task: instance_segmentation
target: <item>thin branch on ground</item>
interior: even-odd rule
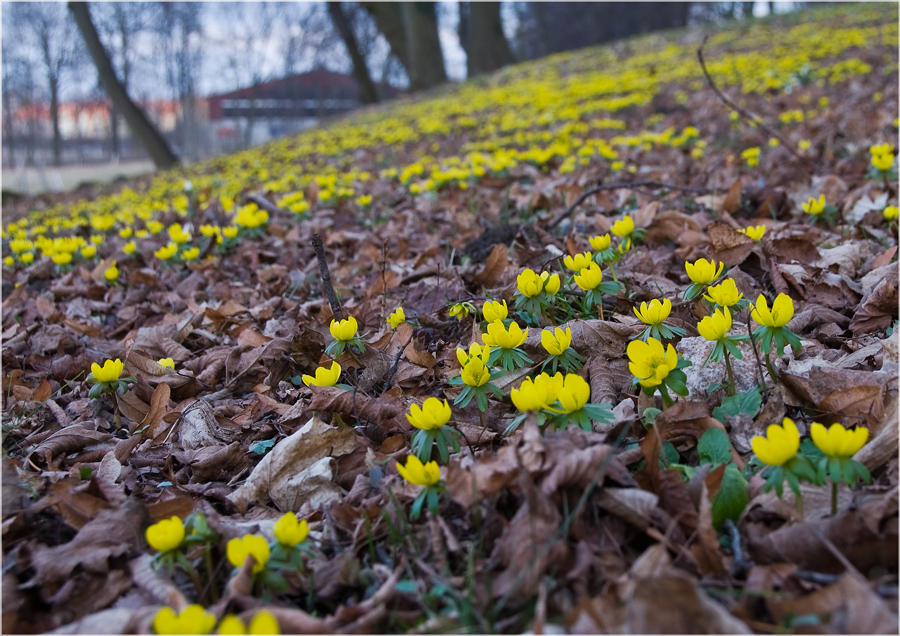
[[[729,535],[734,559],[730,569],[731,576],[735,578],[744,578],[749,570],[753,567],[753,563],[745,559],[742,547],[740,533],[735,523],[730,519],[726,519],[724,523]]]
[[[323,284],[325,295],[329,302],[333,315],[336,320],[343,320],[343,314],[340,302],[337,297],[333,286],[321,236],[317,233],[313,233],[311,240],[319,266],[321,279]]]
[[[556,226],[573,213],[575,209],[591,196],[602,191],[627,188],[648,187],[667,188],[673,190],[677,190],[699,194],[708,194],[710,190],[705,188],[674,184],[653,180],[643,180],[631,182],[619,182],[597,186],[586,191],[580,196],[561,214],[552,222],[549,224],[548,229],[553,230]]]
[[[709,37],[707,34],[697,50],[697,54],[700,65],[708,84],[716,95],[724,104],[737,113],[741,118],[765,132],[771,137],[778,139],[781,145],[792,155],[804,165],[811,174],[817,174],[816,166],[807,158],[796,152],[784,138],[775,131],[763,123],[762,119],[739,106],[727,97],[715,84],[706,66],[703,54],[703,49]]]
[[[278,207],[272,203],[260,194],[254,193],[245,194],[245,200],[255,203],[259,207],[263,209],[271,214],[290,215],[288,211]]]
[[[381,393],[385,393],[389,390],[393,377],[397,370],[401,358],[405,350],[413,340],[413,335],[411,334],[404,345],[398,351],[394,359]]]

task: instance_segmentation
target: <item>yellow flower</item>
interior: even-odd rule
[[[611,228],[611,232],[617,236],[623,238],[632,234],[635,228],[633,219],[629,216],[625,216],[620,220],[614,223]]]
[[[487,346],[493,348],[499,347],[503,349],[512,349],[520,346],[526,340],[528,333],[528,327],[523,332],[516,322],[511,323],[507,330],[502,321],[494,321],[488,325],[487,334],[483,334],[482,339]]]
[[[51,258],[54,263],[58,265],[66,265],[70,263],[72,259],[72,254],[68,252],[58,252],[60,253],[53,254]]]
[[[152,220],[146,222],[147,229],[151,234],[155,235],[162,231],[165,226],[159,221]]]
[[[596,251],[601,251],[605,250],[609,248],[611,244],[611,237],[608,233],[601,236],[590,237],[589,240],[591,247]]]
[[[372,195],[362,195],[355,200],[357,204],[363,207],[368,206],[372,201]]]
[[[517,276],[517,287],[519,292],[524,296],[530,298],[536,297],[543,289],[544,285],[544,279],[529,268]]]
[[[197,247],[194,247],[186,249],[182,252],[182,258],[186,261],[190,261],[194,260],[198,257],[200,253],[200,249]]]
[[[200,225],[201,234],[206,237],[211,237],[219,234],[221,230],[218,226],[214,225],[206,224]]]
[[[632,309],[640,320],[646,324],[653,326],[659,325],[667,319],[670,313],[672,305],[670,299],[665,299],[661,302],[657,299],[652,299],[649,305],[645,302],[641,303],[640,311],[636,308]]]
[[[457,347],[456,352],[457,358],[461,366],[465,366],[471,358],[476,357],[480,359],[485,366],[486,364],[487,366],[491,348],[487,346],[483,346],[476,342],[470,345],[468,354],[462,347]]]
[[[238,233],[239,228],[233,225],[225,227],[220,230],[226,239],[232,239],[236,237]]]
[[[810,140],[805,139],[801,139],[798,143],[798,148],[803,151],[809,150],[811,148],[812,144]]]
[[[732,325],[732,318],[729,310],[726,306],[723,310],[716,310],[713,314],[702,319],[698,324],[697,329],[700,335],[709,341],[718,341],[723,339],[731,329]]]
[[[439,468],[436,461],[430,461],[424,465],[416,455],[408,455],[406,466],[397,463],[398,472],[405,480],[414,485],[427,487],[432,486],[438,482],[440,478]]]
[[[567,268],[574,272],[580,272],[584,269],[588,268],[593,262],[591,252],[578,253],[573,257],[568,255],[564,257],[564,263]]]
[[[253,229],[262,225],[269,220],[268,212],[259,209],[255,203],[251,203],[244,206],[240,207],[234,221],[237,225],[245,227],[249,229]]]
[[[486,384],[490,379],[490,371],[485,362],[480,357],[472,357],[466,363],[462,365],[461,374],[461,378],[466,385],[474,387],[480,387]],[[490,347],[485,346],[483,350],[489,353]]]
[[[758,242],[763,236],[766,230],[766,225],[758,225],[756,226],[749,226],[746,228],[738,230],[741,233],[746,235],[754,241]]]
[[[543,271],[540,276],[543,283],[545,292],[550,295],[554,295],[559,291],[560,285],[560,278],[559,274],[550,275],[547,271]]]
[[[769,139],[768,144],[771,147],[777,147],[780,145],[780,141],[776,138],[775,139],[774,137]]]
[[[723,307],[731,307],[740,301],[743,296],[738,290],[736,284],[732,278],[728,278],[718,285],[714,286],[708,288],[708,293],[704,295],[704,298],[717,305]]]
[[[333,319],[330,324],[330,334],[337,340],[347,342],[351,341],[356,335],[358,327],[358,324],[355,318],[351,316],[350,318],[344,319],[339,322]]]
[[[318,367],[315,372],[315,377],[305,374],[302,377],[303,382],[308,386],[318,386],[323,387],[334,386],[337,382],[340,376],[342,370],[340,365],[334,360],[330,368],[322,367]]]
[[[900,216],[900,212],[897,206],[888,206],[884,209],[883,214],[884,218],[889,221],[896,220]]]
[[[823,193],[818,200],[811,198],[806,202],[801,205],[804,211],[813,215],[818,215],[822,213],[826,204],[825,196]]]
[[[308,524],[306,520],[298,521],[296,514],[292,512],[288,512],[279,519],[273,526],[273,532],[277,540],[283,545],[289,547],[295,546],[303,541],[308,536],[309,530]]]
[[[127,255],[133,254],[136,250],[136,244],[133,240],[128,242],[123,246],[122,251]]]
[[[573,277],[578,287],[585,291],[589,291],[594,289],[599,286],[602,282],[603,277],[601,268],[596,262],[591,262],[589,266]]]
[[[91,259],[96,255],[97,251],[96,246],[90,246],[84,247],[81,251],[81,255],[85,258]]]
[[[569,374],[564,377],[562,386],[557,387],[557,392],[556,397],[559,401],[564,413],[572,413],[581,409],[588,401],[590,397],[590,387],[586,380],[579,375],[575,374]]]
[[[133,229],[130,227],[126,227],[122,229],[121,228],[118,233],[121,238],[129,238],[131,237],[133,233]]]
[[[508,316],[508,308],[505,300],[501,301],[486,301],[483,305],[483,314],[486,322],[490,324],[496,321],[504,321]]]
[[[34,259],[34,253],[30,252],[26,252],[21,254],[19,258],[22,263],[26,265],[30,264]]]
[[[168,233],[171,241],[179,245],[186,243],[191,239],[191,234],[185,231],[184,226],[177,224],[172,224],[168,229]]]
[[[771,311],[769,310],[767,302],[764,296],[760,294],[756,304],[751,311],[751,316],[754,321],[761,325],[774,328],[782,327],[790,321],[794,314],[794,308],[792,299],[786,294],[782,293],[777,296],[772,305]]]
[[[158,258],[162,260],[168,260],[175,256],[178,250],[177,244],[171,242],[153,253]]]
[[[209,634],[215,626],[216,620],[215,615],[206,611],[201,605],[191,604],[178,615],[169,607],[162,607],[153,620],[153,629],[156,634],[165,635],[196,635]]]
[[[651,336],[646,343],[640,340],[631,341],[628,345],[626,350],[629,360],[629,369],[634,376],[640,380],[639,385],[649,388],[660,385],[672,370],[676,368],[678,361],[677,353],[671,343],[665,350],[662,343]]]
[[[563,376],[559,372],[553,378],[546,373],[542,373],[534,379],[525,377],[518,389],[512,389],[510,395],[512,402],[520,412],[533,411],[539,411],[547,408],[556,400],[557,390],[557,385],[561,387],[563,383]]]
[[[5,266],[10,267],[12,267],[15,263],[15,259],[11,256],[6,256],[3,261]]]
[[[426,399],[421,408],[416,404],[412,404],[410,408],[410,412],[407,416],[408,421],[416,428],[423,430],[432,430],[437,429],[445,425],[449,420],[452,414],[451,408],[446,400],[442,401],[435,397],[431,397]]]
[[[778,466],[782,465],[794,457],[799,449],[800,443],[800,437],[797,427],[791,419],[785,417],[781,426],[773,424],[767,427],[767,437],[757,436],[750,441],[754,453],[763,463],[773,466]]]
[[[827,456],[840,459],[851,457],[862,448],[868,438],[869,432],[867,428],[858,427],[853,430],[846,429],[839,423],[832,424],[827,430],[822,424],[815,422],[811,426],[810,431],[813,442]]]
[[[552,355],[562,355],[568,349],[571,344],[571,329],[567,327],[564,331],[560,328],[542,330],[541,335],[541,343],[545,350]]]
[[[276,635],[280,634],[280,629],[277,620],[273,614],[266,610],[260,610],[252,617],[249,627],[245,627],[243,623],[239,617],[233,614],[228,614],[223,617],[219,625],[218,633],[224,635]]]
[[[101,368],[98,363],[92,363],[91,369],[94,380],[98,382],[113,382],[119,379],[124,368],[123,364],[118,357],[115,361],[111,360],[106,360]]]
[[[229,561],[234,567],[238,568],[242,567],[248,556],[253,556],[256,562],[253,567],[253,575],[263,570],[269,559],[270,554],[270,550],[265,538],[258,535],[246,535],[240,538],[234,538],[230,540],[227,545],[227,557]]]
[[[874,146],[869,149],[872,155],[871,161],[873,165],[877,169],[883,172],[888,171],[894,162],[893,147],[888,144],[883,144],[878,146]]]
[[[394,312],[390,314],[387,320],[391,327],[391,329],[396,329],[398,326],[406,321],[405,313],[402,307],[397,307]]]
[[[469,309],[465,303],[457,303],[452,305],[448,311],[448,317],[454,317],[461,320],[469,315]]]
[[[720,276],[724,267],[724,263],[720,262],[717,270],[715,261],[710,261],[702,258],[693,263],[685,263],[685,268],[690,280],[694,283],[704,285],[712,282]]]
[[[111,266],[105,271],[104,276],[107,281],[112,282],[117,280],[119,275],[119,271],[116,266],[116,261],[112,261]]]
[[[148,527],[145,532],[147,542],[152,548],[161,552],[168,552],[177,549],[182,543],[185,537],[185,530],[181,518],[174,516],[169,519],[165,519]]]

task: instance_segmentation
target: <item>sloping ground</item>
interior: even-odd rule
[[[737,107],[729,109],[709,86],[696,54],[705,33],[662,34],[541,60],[429,96],[403,100],[301,136],[217,160],[94,200],[64,201],[3,227],[3,628],[4,632],[209,632],[229,614],[277,622],[281,632],[518,631],[547,629],[596,632],[896,631],[897,618],[897,218],[897,5],[851,5],[751,23],[712,35],[702,49],[712,80]],[[328,329],[335,315],[356,320],[361,341],[350,342],[354,327]],[[418,469],[412,452],[436,463]],[[490,356],[470,344],[492,344]]]

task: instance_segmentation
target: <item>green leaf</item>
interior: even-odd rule
[[[680,458],[678,451],[672,443],[667,441],[663,443],[660,461],[661,466],[664,470],[669,466],[678,462]]]
[[[727,434],[722,430],[718,428],[710,428],[701,437],[698,443],[698,452],[700,459],[700,463],[709,463],[714,465],[727,463],[731,461],[731,444]]]
[[[721,405],[712,410],[712,415],[725,425],[727,417],[734,417],[744,412],[751,417],[755,417],[758,413],[761,407],[761,396],[758,387],[754,386],[746,391],[734,395],[723,398]]]
[[[736,465],[732,463],[727,465],[723,477],[720,490],[712,502],[712,510],[713,524],[718,527],[727,519],[737,522],[740,515],[749,502],[748,482],[741,474]]]

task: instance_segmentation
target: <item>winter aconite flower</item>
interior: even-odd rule
[[[175,370],[175,364],[173,358],[162,358],[157,361],[160,366],[164,367]]]
[[[635,378],[635,383],[640,384],[648,395],[652,395],[658,387],[666,403],[672,403],[668,393],[669,389],[680,395],[687,395],[686,376],[681,369],[692,364],[679,357],[674,347],[671,343],[665,349],[659,340],[650,337],[647,342],[640,340],[634,340],[629,343],[626,350],[629,361],[629,369]]]
[[[835,423],[826,429],[822,424],[815,422],[810,427],[810,434],[814,443],[826,456],[839,459],[850,458],[864,446],[868,438],[869,432],[867,428],[858,427],[853,430],[845,429],[841,424]]]
[[[487,333],[482,335],[484,343],[492,349],[489,364],[493,365],[498,362],[502,365],[505,370],[510,371],[533,363],[519,347],[526,341],[528,333],[528,327],[523,331],[516,322],[511,322],[508,328],[500,321],[495,321],[488,325]]]
[[[464,384],[474,387],[480,387],[486,384],[490,378],[490,372],[488,362],[491,351],[490,347],[473,344],[472,348],[479,347],[478,353],[468,358],[465,362],[461,362],[461,377]],[[457,354],[459,358],[460,349],[458,347]]]
[[[625,215],[621,220],[614,222],[611,228],[611,232],[618,237],[623,238],[630,236],[635,231],[635,225],[633,219],[629,216]]]
[[[423,486],[431,486],[437,483],[440,479],[439,468],[436,461],[430,461],[424,464],[414,455],[408,455],[406,466],[404,466],[398,462],[397,467],[399,473],[405,480],[414,485]]]
[[[562,355],[569,347],[571,343],[571,327],[564,330],[560,328],[542,330],[541,335],[541,343],[544,348],[549,354],[557,356]]]
[[[145,534],[147,542],[152,548],[161,552],[169,552],[178,548],[184,540],[185,536],[185,529],[183,523],[179,517],[174,516],[169,519],[160,521],[152,525],[147,528]]]
[[[732,325],[732,318],[729,310],[726,306],[723,310],[716,310],[713,314],[702,319],[697,326],[698,333],[704,338],[709,341],[715,342],[723,339],[731,329]]]
[[[194,260],[198,258],[200,254],[200,250],[198,247],[186,248],[182,253],[182,259],[185,261],[190,261]]]
[[[116,266],[116,262],[112,261],[111,265],[104,273],[104,278],[109,282],[115,282],[118,278],[119,274],[119,270]]]
[[[566,255],[563,260],[565,266],[573,272],[580,272],[591,264],[593,264],[592,254],[589,251],[572,256]]]
[[[332,319],[330,326],[330,334],[337,340],[347,342],[351,341],[356,335],[358,327],[358,324],[355,318],[351,316],[351,317],[339,321]]]
[[[219,625],[217,632],[222,635],[248,635],[252,636],[259,635],[276,635],[280,634],[280,627],[274,615],[270,612],[266,610],[260,610],[253,617],[250,622],[246,627],[239,617],[233,614],[228,614],[223,617]]]
[[[597,252],[601,252],[610,248],[611,244],[611,238],[609,234],[599,236],[591,237],[588,239],[593,250]]]
[[[186,231],[184,227],[178,224],[172,224],[168,229],[168,233],[171,241],[179,245],[186,243],[191,240],[191,233]]]
[[[456,318],[459,320],[461,320],[468,316],[470,312],[470,303],[455,303],[449,308],[448,312],[448,316],[452,318]]]
[[[665,299],[661,302],[657,299],[653,299],[650,303],[642,302],[639,310],[635,307],[633,310],[637,317],[643,322],[648,325],[654,326],[659,325],[667,319],[670,313],[672,305],[670,299]]]
[[[751,444],[754,454],[764,463],[771,466],[782,466],[796,455],[800,446],[800,437],[797,427],[791,419],[785,417],[782,425],[771,424],[767,429],[766,437],[758,436],[751,439]]]
[[[165,246],[155,251],[154,255],[158,258],[165,261],[170,259],[174,257],[178,250],[178,246],[174,243],[170,242]]]
[[[508,316],[508,309],[506,301],[486,301],[483,305],[483,313],[485,321],[489,324],[498,321],[503,322]]]
[[[717,279],[721,274],[724,268],[724,263],[720,262],[717,269],[715,261],[709,261],[702,258],[692,263],[685,263],[685,269],[691,281],[696,284],[702,285],[706,285]]]
[[[808,201],[802,204],[803,210],[809,214],[814,215],[820,215],[824,211],[826,203],[825,195],[823,193],[818,200],[814,198],[809,198]]]
[[[60,252],[52,255],[51,259],[56,265],[63,266],[67,265],[71,262],[72,258],[72,254],[68,252]]]
[[[315,377],[304,373],[302,380],[306,386],[313,386],[326,387],[333,386],[337,383],[342,371],[340,364],[334,360],[330,368],[322,367],[318,367],[315,372]]]
[[[118,357],[115,361],[111,360],[106,360],[102,367],[96,363],[92,363],[91,368],[93,379],[98,382],[105,383],[112,383],[119,379],[124,369],[124,365]]]
[[[136,250],[136,244],[133,240],[128,242],[123,246],[122,251],[127,255],[133,254]]]
[[[238,568],[242,567],[247,558],[250,556],[254,557],[255,561],[253,568],[253,575],[263,570],[270,557],[270,549],[264,537],[257,535],[246,535],[240,538],[234,538],[228,541],[226,552],[228,560],[234,567]]]
[[[517,288],[520,293],[527,298],[531,298],[535,297],[543,290],[544,282],[540,276],[530,269],[525,269],[517,278]]]
[[[305,540],[309,532],[308,524],[306,520],[298,521],[296,514],[292,512],[288,512],[275,522],[273,529],[274,536],[281,545],[288,547],[293,547]]]
[[[544,270],[540,275],[544,285],[544,291],[550,295],[554,295],[559,291],[561,282],[559,274],[550,274]]]
[[[556,397],[563,412],[567,414],[573,413],[581,409],[588,401],[590,397],[590,386],[580,375],[574,374],[567,374],[564,378],[562,386],[558,388]]]
[[[523,380],[518,389],[511,389],[510,396],[513,403],[520,412],[539,411],[546,409],[556,400],[557,384],[561,385],[563,377],[560,373],[550,377],[547,373],[542,373],[533,380],[527,377]],[[554,377],[558,377],[559,382],[554,381]]]
[[[792,318],[794,314],[794,308],[792,299],[787,294],[781,293],[776,298],[770,311],[765,297],[760,293],[756,304],[751,311],[751,316],[758,324],[769,327],[776,328],[786,325]]]
[[[740,302],[743,296],[739,291],[733,278],[727,278],[718,285],[709,287],[704,297],[713,304],[723,308],[732,307]]]
[[[170,607],[162,607],[153,620],[153,629],[157,635],[198,635],[209,634],[215,626],[216,619],[214,614],[205,610],[201,605],[193,604],[185,608],[180,614],[176,614]]]
[[[886,207],[883,212],[883,216],[885,220],[892,221],[897,220],[900,215],[900,211],[897,206],[890,205]]]
[[[760,241],[765,233],[766,229],[766,225],[759,225],[755,226],[749,226],[745,228],[737,231],[744,234],[756,242]]]
[[[446,400],[441,401],[437,398],[431,397],[426,399],[421,408],[416,404],[412,404],[407,419],[415,428],[423,430],[433,430],[444,426],[449,420],[452,414],[450,407]]]
[[[590,291],[595,289],[602,283],[603,279],[602,271],[599,265],[591,261],[588,266],[578,271],[581,273],[574,275],[574,280],[578,287],[585,291]]]
[[[390,325],[391,329],[395,329],[402,323],[406,322],[406,318],[404,310],[402,307],[397,307],[394,312],[391,313],[387,320]]]
[[[889,144],[886,143],[870,147],[871,159],[872,165],[878,170],[882,172],[888,172],[892,167],[894,160],[893,147]]]

